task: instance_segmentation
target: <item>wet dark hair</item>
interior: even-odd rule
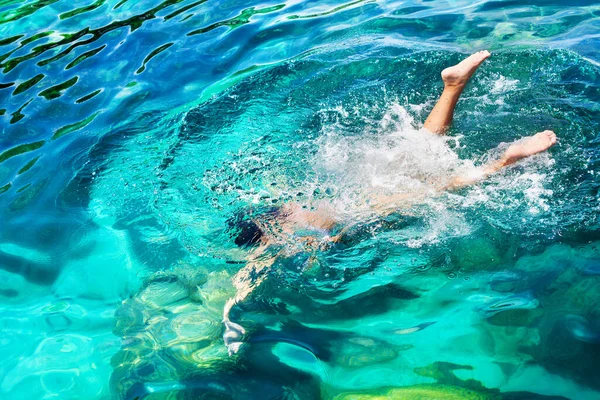
[[[236,245],[241,247],[252,246],[259,242],[264,233],[261,229],[251,218],[253,213],[252,210],[241,210],[243,211],[236,212],[227,222],[229,228],[232,233],[233,238]]]
[[[262,220],[272,220],[282,217],[281,208],[276,206],[271,207],[260,206],[256,207],[248,207],[235,212],[233,216],[227,221],[228,226],[236,245],[241,247],[252,246],[258,243],[264,235],[263,231],[255,221],[260,218]]]

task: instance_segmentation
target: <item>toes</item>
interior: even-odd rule
[[[556,134],[552,131],[547,130],[546,133],[549,139],[552,143],[556,142]]]
[[[476,53],[477,54],[478,54],[481,59],[484,59],[490,56],[491,55],[489,51],[487,50],[483,50]]]
[[[485,51],[481,51],[477,53],[476,54],[476,63],[480,64],[481,63],[490,56],[489,52]]]
[[[541,132],[538,134],[539,136],[544,138],[548,142],[549,146],[551,146],[555,144],[557,140],[556,134],[552,131],[550,130],[546,130],[542,132]]]

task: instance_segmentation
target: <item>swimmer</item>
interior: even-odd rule
[[[253,246],[246,264],[233,278],[236,296],[228,300],[224,308],[223,321],[225,327],[224,340],[230,354],[237,352],[242,344],[242,336],[246,333],[242,326],[230,320],[230,311],[237,304],[244,301],[253,290],[264,281],[271,266],[278,257],[288,257],[301,252],[311,253],[328,248],[342,238],[350,226],[341,227],[339,222],[341,219],[332,206],[324,202],[312,204],[310,209],[294,203],[288,203],[277,209],[253,213],[240,217],[236,227],[239,233],[235,243],[241,246]],[[444,86],[443,92],[424,124],[425,134],[445,135],[452,122],[454,110],[462,92],[470,79],[477,69],[491,54],[487,51],[480,51],[466,58],[458,64],[443,70],[441,76]],[[438,190],[443,191],[455,190],[475,183],[484,179],[506,167],[535,154],[545,151],[556,143],[556,134],[547,130],[519,140],[510,145],[498,159],[472,171],[468,175],[455,177]],[[388,213],[419,201],[404,194],[393,196],[378,196],[372,200],[372,208],[381,215]],[[310,256],[309,263],[315,256]]]

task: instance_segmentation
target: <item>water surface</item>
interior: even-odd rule
[[[387,398],[594,399],[600,397],[599,254],[598,194],[600,70],[598,66],[599,8],[595,2],[433,1],[305,1],[244,3],[229,1],[5,1],[0,2],[0,319],[2,326],[0,380],[1,398],[91,398],[324,399]],[[230,357],[222,341],[222,308],[234,291],[230,278],[244,266],[248,251],[235,247],[227,220],[242,208],[317,201],[332,203],[357,225],[349,241],[326,251],[298,254],[275,263],[267,279],[231,316],[248,330],[241,352]],[[422,191],[424,181],[442,179],[461,169],[493,158],[508,141],[548,128],[560,137],[556,147],[466,190],[428,197],[417,205],[383,217],[370,212],[364,201],[374,193]],[[493,52],[462,96],[449,139],[426,137],[418,130],[441,90],[439,71],[480,48]]]

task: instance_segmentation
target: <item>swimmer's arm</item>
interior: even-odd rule
[[[265,253],[268,248],[268,244],[263,244],[251,252],[244,267],[236,273],[232,280],[236,291],[235,295],[226,301],[223,312],[223,320],[226,330],[224,334],[224,341],[229,350],[230,354],[235,353],[240,345],[237,335],[245,333],[245,330],[239,325],[230,321],[230,312],[233,306],[240,302],[244,301],[253,290],[264,281],[266,277],[266,273],[273,264],[277,258],[278,254],[271,257],[264,257]]]
[[[266,276],[265,272],[272,266],[276,259],[277,255],[270,257],[263,257],[269,245],[261,245],[253,251],[248,257],[246,265],[242,269],[238,271],[232,279],[233,284],[236,290],[235,296],[229,299],[225,305],[224,314],[224,322],[229,322],[229,313],[232,307],[239,302],[243,301],[250,294],[254,288],[262,283]]]
[[[233,283],[237,290],[236,300],[235,302],[241,301],[252,291],[253,287],[261,283],[264,278],[266,270],[270,268],[275,261],[278,255],[266,256],[269,245],[267,244],[263,244],[258,247],[249,254],[246,265],[240,270],[236,274],[233,278]],[[254,278],[257,274],[259,278]]]
[[[224,343],[227,348],[230,355],[237,353],[242,343],[242,337],[246,331],[242,326],[230,320],[230,313],[233,306],[240,302],[244,301],[256,286],[260,285],[266,277],[266,273],[273,264],[277,257],[277,255],[270,257],[264,257],[269,244],[263,244],[251,252],[247,260],[247,264],[233,277],[233,283],[236,290],[236,294],[225,302],[223,313],[223,322],[225,329],[223,336]]]

